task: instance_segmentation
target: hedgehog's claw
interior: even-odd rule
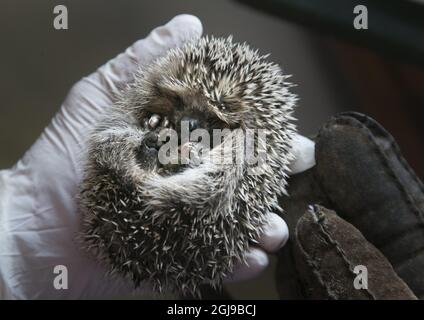
[[[163,120],[162,124],[163,122],[163,127],[168,128],[170,127],[170,122],[168,118],[169,117],[164,116]]]
[[[153,114],[150,118],[148,122],[149,128],[153,130],[157,128],[159,124],[161,119],[159,115],[157,114]]]

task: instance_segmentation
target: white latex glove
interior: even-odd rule
[[[84,142],[87,133],[102,113],[112,105],[115,94],[129,82],[139,65],[143,65],[164,54],[170,48],[180,46],[190,38],[202,36],[202,23],[195,16],[179,15],[166,24],[152,31],[148,37],[135,43],[123,53],[101,67],[95,72],[79,81],[70,91],[59,111],[39,138],[12,169],[0,171],[0,299],[37,299],[42,298],[57,299],[104,298],[127,296],[133,292],[131,283],[119,278],[106,278],[106,270],[83,252],[76,243],[75,238],[80,226],[76,200],[78,185],[81,178],[81,165],[78,160],[85,149]],[[233,279],[245,279],[256,275],[269,264],[266,252],[275,251],[284,244],[288,237],[287,227],[283,220],[274,214],[270,214],[269,225],[259,243],[260,247],[252,249],[248,254],[248,266],[240,265],[234,273]],[[56,265],[66,266],[68,273],[68,289],[57,290],[54,286],[54,280],[58,275],[53,272]],[[294,166],[296,171],[307,169],[306,166],[300,169]]]

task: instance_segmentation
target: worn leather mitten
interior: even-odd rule
[[[280,199],[286,212],[285,217],[292,235],[289,245],[280,251],[277,284],[282,298],[303,298],[305,294],[300,279],[302,275],[295,263],[295,252],[298,240],[294,235],[299,219],[311,204],[318,203],[335,210],[338,215],[358,229],[368,241],[378,249],[392,265],[395,271],[411,289],[418,298],[424,298],[424,279],[422,272],[424,265],[424,187],[401,155],[400,151],[390,134],[372,119],[362,114],[349,112],[337,115],[322,127],[316,139],[316,166],[308,171],[292,177],[290,181],[289,198]],[[348,256],[358,254],[357,247],[351,246],[345,249]],[[386,279],[379,286],[394,286],[393,280]],[[406,298],[405,295],[385,297],[375,296],[380,299]],[[324,252],[317,250],[314,254],[322,259]],[[346,281],[340,278],[336,281]],[[391,291],[386,287],[385,292]]]
[[[364,115],[357,113],[344,113],[330,120],[320,131],[316,143],[317,178],[336,212],[359,229],[369,241],[373,243],[388,259],[392,264],[397,273],[401,276],[419,298],[424,298],[424,188],[422,182],[418,178],[402,156],[400,151],[392,136],[374,120]]]
[[[295,232],[294,258],[304,293],[307,298],[318,299],[417,299],[409,287],[401,280],[385,257],[370,243],[364,237],[357,229],[331,211],[320,206],[313,206],[299,219]],[[367,267],[364,272],[363,266]]]

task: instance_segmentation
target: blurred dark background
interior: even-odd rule
[[[292,80],[298,85],[294,90],[301,97],[296,113],[299,129],[304,135],[314,135],[320,126],[332,115],[340,111],[353,110],[367,113],[385,126],[396,138],[406,158],[422,179],[424,175],[424,130],[421,122],[424,117],[424,74],[420,57],[424,37],[419,37],[421,24],[407,24],[418,17],[424,20],[419,10],[405,11],[410,20],[385,20],[375,3],[369,13],[369,30],[354,30],[352,23],[354,17],[352,3],[348,0],[343,6],[331,7],[332,1],[309,1],[318,5],[316,11],[304,1],[296,2],[306,7],[293,6],[294,1],[265,1],[262,7],[253,1],[161,0],[152,1],[142,0],[108,1],[104,0],[41,1],[21,0],[1,0],[0,5],[0,102],[0,169],[13,165],[34,141],[58,109],[71,85],[122,51],[134,41],[147,35],[151,29],[166,22],[178,13],[189,13],[200,17],[204,27],[204,33],[219,36],[234,35],[235,40],[246,41],[264,53],[271,53],[271,59],[280,64],[286,73],[294,74]],[[273,281],[274,262],[266,274],[253,281],[230,286],[231,291],[239,298],[277,298]],[[67,5],[69,16],[69,30],[55,30],[53,26],[53,8],[60,4]],[[401,12],[393,1],[389,1],[393,7],[388,11],[395,19]]]

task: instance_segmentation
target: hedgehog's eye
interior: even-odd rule
[[[179,110],[183,110],[184,108],[184,103],[182,99],[179,95],[173,95],[172,98],[172,104],[174,109]]]
[[[217,106],[220,111],[224,111],[228,108],[227,107],[225,103],[220,101]]]

